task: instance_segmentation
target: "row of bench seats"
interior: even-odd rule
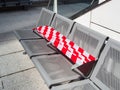
[[[90,29],[62,16],[44,8],[41,10],[40,17],[38,23],[36,27],[39,26],[46,25],[51,26],[64,35],[69,39],[73,41],[79,46],[97,58],[97,61],[91,62],[83,65],[73,70],[71,68],[74,64],[64,55],[58,50],[50,44],[47,43],[50,43],[36,32],[31,30],[19,30],[15,31],[16,36],[17,36],[25,50],[25,51],[29,56],[38,70],[48,86],[51,90],[102,90],[119,90],[120,88],[120,73],[119,69],[120,65],[120,43],[114,40],[95,31]]]

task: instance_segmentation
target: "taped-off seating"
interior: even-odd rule
[[[77,45],[72,41],[68,39],[63,35],[59,32],[57,31],[53,28],[49,26],[42,26],[38,27],[34,30],[37,30],[39,34],[45,37],[45,39],[46,39],[54,46],[59,50],[65,55],[69,58],[70,58],[73,63],[78,65],[79,66],[85,63],[92,62],[90,61],[94,61],[96,60],[94,56],[91,55],[85,51]]]
[[[25,40],[21,40],[21,42],[23,46],[25,49],[25,50],[30,57],[41,55],[53,54],[58,53],[55,49],[56,48],[50,47],[52,46],[45,44],[49,41],[47,41],[43,38],[41,39],[33,39],[35,40],[31,39]],[[56,30],[62,32],[66,37],[68,35],[73,25],[73,21],[66,18],[57,14],[55,14],[53,19],[52,20],[52,21],[47,20],[52,23],[49,25],[52,26],[53,26]],[[48,10],[49,12],[47,12],[46,15],[48,13],[49,16],[49,13],[50,12],[50,16],[51,14],[52,13]],[[46,19],[44,16],[44,21]],[[42,19],[41,21],[43,21]],[[47,23],[46,24],[47,26]]]
[[[91,29],[77,23],[51,11],[46,9],[42,9],[40,14],[40,18],[37,25],[35,26],[37,27],[35,31],[29,30],[19,30],[15,33],[23,46],[25,50],[30,57],[33,62],[48,86],[51,90],[72,90],[76,89],[85,90],[101,90],[99,89],[106,90],[118,90],[120,89],[119,84],[119,55],[120,57],[119,52],[120,52],[119,48],[120,44],[115,44],[114,40],[109,40],[108,38],[108,42],[106,45],[107,36],[105,36]],[[96,64],[95,69],[93,69],[95,64]],[[112,61],[115,60],[115,62]]]
[[[38,70],[39,71],[46,82],[46,84],[50,87],[54,85],[63,83],[64,82],[68,82],[72,80],[79,79],[82,77],[84,77],[84,73],[86,77],[88,75],[89,75],[90,71],[91,72],[90,68],[94,66],[92,64],[88,64],[90,65],[86,67],[85,65],[84,70],[85,71],[86,71],[85,73],[79,72],[80,71],[76,68],[76,66],[75,64],[75,67],[73,67],[73,64],[68,61],[68,59],[62,55],[58,55],[60,54],[56,55],[45,55],[36,57],[32,57],[32,61],[33,61]],[[90,48],[92,49],[91,53],[98,58],[99,53],[102,46],[103,45],[106,38],[107,37],[96,32],[93,33],[92,30],[90,31],[91,30],[81,25],[80,24],[80,28],[78,28],[79,26],[79,24],[75,24],[73,27],[71,34],[69,34],[70,41],[71,40],[72,40],[80,46],[82,45],[80,44],[81,42],[83,46],[84,44],[85,49],[90,52]],[[75,68],[77,69],[77,73],[71,70],[71,67]],[[90,42],[83,41],[86,39],[90,40],[88,41]],[[81,34],[83,34],[82,37],[81,39],[81,36],[80,38]],[[94,42],[92,41],[98,41],[96,42],[92,43]],[[83,38],[83,36],[84,36],[86,37]],[[83,70],[83,67],[82,68]],[[81,68],[80,69],[81,71]]]
[[[84,80],[74,82],[62,85],[52,87],[52,89],[50,90],[120,90],[120,69],[119,71],[120,65],[120,42],[118,42],[110,38],[107,43],[101,54],[99,59],[91,76],[90,79],[86,79]]]
[[[51,11],[44,8],[42,8],[39,16],[39,21],[38,19],[36,27],[42,25],[51,25],[52,18],[53,18],[55,13]],[[18,30],[14,31],[16,35],[19,40],[28,40],[39,39],[43,39],[40,35],[39,37],[37,33],[33,33],[33,30],[32,32],[31,28],[27,30]]]

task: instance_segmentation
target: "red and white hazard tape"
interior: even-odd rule
[[[57,31],[53,28],[49,26],[41,26],[36,28],[33,30],[37,30],[37,32],[50,42],[51,42],[53,46],[54,46],[58,49],[69,58],[70,58],[72,62],[76,64],[81,65],[85,63],[92,62],[90,61],[95,61],[96,59],[96,58],[88,53],[77,45],[72,41],[68,39],[63,35],[59,32]]]

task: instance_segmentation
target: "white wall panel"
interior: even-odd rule
[[[109,36],[109,37],[118,41],[120,41],[120,34],[117,33],[109,30],[107,29],[94,24],[91,24],[91,28],[94,30],[99,32],[107,36]]]
[[[90,26],[90,12],[87,13],[79,17],[74,20],[75,21],[78,23],[79,23],[88,27]]]
[[[106,27],[116,31],[119,32],[120,32],[120,0],[113,0],[107,3],[102,6],[101,5],[98,9],[97,7],[96,9],[92,11],[92,22],[94,22],[98,24],[102,25]]]

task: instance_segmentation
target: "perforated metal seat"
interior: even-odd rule
[[[73,71],[71,69],[72,64],[67,60],[69,59],[67,59],[63,56],[59,54],[54,54],[56,55],[46,55],[42,56],[32,57],[32,61],[33,61],[36,67],[44,79],[46,83],[49,87],[53,85],[60,84],[64,82],[68,82],[72,80],[77,79],[81,76],[79,75]]]
[[[14,32],[16,36],[17,36],[18,40],[29,40],[38,39],[42,39],[42,37],[40,35],[36,34],[31,30],[18,30],[14,31]]]
[[[50,90],[97,90],[101,89],[99,90],[120,90],[120,69],[119,71],[120,65],[120,42],[118,42],[112,39],[109,39],[103,51],[100,56],[100,57],[92,74],[90,78],[90,80],[84,80],[77,82],[79,83],[75,82],[63,85],[55,86]],[[97,89],[91,88],[91,85],[94,86],[96,85],[100,89]],[[93,82],[95,85],[94,85],[90,84]],[[89,85],[89,86],[87,85],[88,83]]]
[[[30,57],[40,55],[49,54],[53,54],[57,52],[55,50],[50,48],[47,44],[47,41],[43,39],[37,39],[35,40],[22,40],[21,43],[27,53]]]
[[[40,14],[39,21],[37,23],[36,27],[42,25],[50,25],[51,22],[54,15],[54,12],[51,11],[47,9],[43,8],[42,7]],[[36,36],[37,33],[36,31],[36,35],[35,32],[34,34],[31,28],[31,30],[18,30],[14,31],[16,35],[19,40],[28,40],[37,39],[41,39],[42,37],[41,38],[39,34],[39,36],[37,35]]]
[[[28,40],[30,41],[22,40],[21,42],[23,46],[24,47],[26,52],[27,52],[30,57],[33,56],[44,54],[52,54],[56,52],[55,50],[54,52],[55,48],[54,49],[54,50],[47,46],[47,41],[44,39],[40,39],[38,40]],[[59,15],[55,15],[54,18],[54,20],[52,22],[52,26],[54,26],[54,28],[58,31],[59,31],[63,33],[63,31],[65,36],[66,36],[66,34],[67,36],[70,31],[72,27],[73,23],[73,21],[63,17]],[[37,50],[36,48],[32,48],[30,47],[36,47],[40,49]],[[65,23],[67,24],[64,24]]]
[[[56,56],[52,55],[50,56],[45,56],[33,57],[32,59],[35,64],[35,65],[38,69],[45,80],[48,86],[54,85],[59,83],[62,82],[66,82],[68,77],[70,81],[71,80],[74,80],[78,78],[78,77],[82,77],[79,73],[79,76],[76,72],[74,76],[74,74],[69,74],[69,72],[72,73],[74,72],[71,70],[71,66],[74,65],[69,62],[68,61],[65,57],[61,56]],[[82,41],[82,43],[86,43],[87,45],[87,42],[84,42],[84,39],[79,36],[79,35],[83,34],[83,35],[84,38],[85,36],[89,38],[89,39],[98,40],[98,41],[94,46],[96,47],[93,47],[94,49],[95,50],[101,47],[103,46],[101,45],[103,45],[106,38],[106,36],[104,36],[96,32],[97,33],[92,33],[92,31],[89,31],[87,27],[87,31],[85,27],[81,30],[81,29],[79,31],[79,28],[82,28],[84,26],[80,27],[76,27],[78,28],[78,30],[75,29],[76,26],[74,26],[73,30],[70,36],[68,37],[72,40],[79,45],[78,42]],[[88,43],[88,46],[92,45],[94,44]],[[84,35],[83,32],[81,31],[83,31],[86,30],[85,34]],[[98,37],[100,36],[102,40],[101,41]],[[88,73],[88,70],[86,70],[86,73]],[[58,70],[57,67],[57,66],[59,66]],[[87,33],[90,32],[90,34]],[[88,68],[90,68],[89,65]],[[95,52],[98,53],[99,53],[99,52]],[[54,74],[49,74],[52,73]],[[73,77],[75,78],[70,78]],[[100,49],[98,50],[100,51]],[[98,55],[97,53],[96,55]],[[62,71],[61,69],[62,67]],[[96,35],[98,36],[95,36]],[[97,47],[98,46],[100,47]],[[44,65],[45,64],[47,65]],[[53,70],[50,70],[51,69]],[[55,78],[56,77],[58,78]]]
[[[114,40],[110,39],[105,47],[105,48],[102,53],[100,59],[99,59],[94,71],[91,77],[91,80],[95,82],[102,90],[120,90],[120,69],[119,71],[120,67],[120,42],[118,42]]]

